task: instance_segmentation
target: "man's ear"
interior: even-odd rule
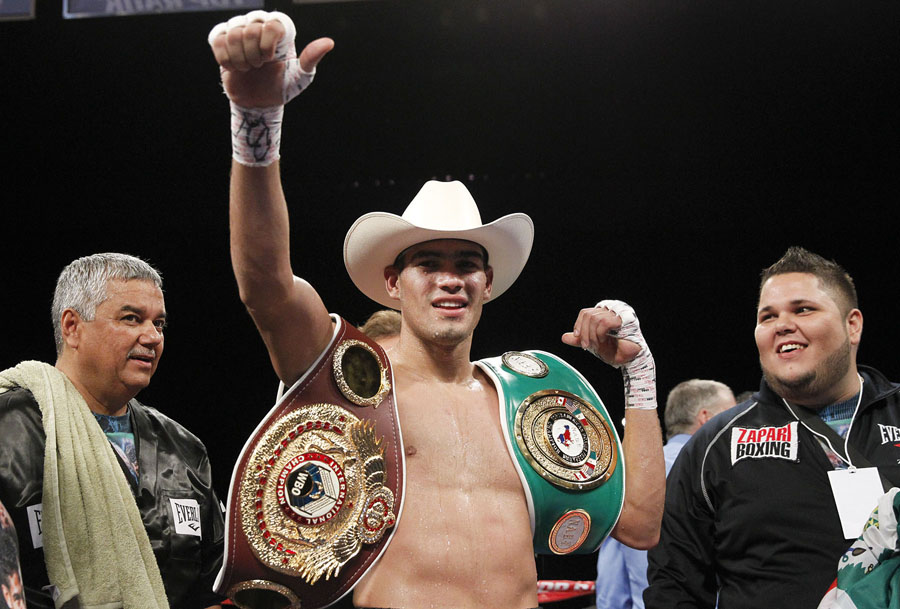
[[[63,343],[71,348],[77,348],[81,337],[81,331],[83,327],[84,321],[76,311],[70,308],[66,308],[62,313],[60,322],[61,334]]]
[[[493,283],[493,269],[490,265],[485,268],[486,281],[484,293],[484,299],[489,300],[491,296]]]
[[[858,309],[852,309],[848,315],[847,320],[847,329],[851,345],[857,345],[860,343],[863,326],[863,317],[861,311]]]
[[[388,294],[392,299],[399,300],[400,296],[399,280],[400,272],[395,266],[392,265],[385,267],[383,272],[385,281],[385,287]]]
[[[702,408],[697,414],[696,420],[699,424],[701,426],[707,422],[708,420],[712,418],[712,414],[707,408]]]

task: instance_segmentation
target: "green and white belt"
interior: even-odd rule
[[[501,421],[507,446],[523,485],[531,518],[535,552],[547,554],[591,553],[596,550],[617,522],[624,499],[624,466],[621,444],[608,413],[596,392],[580,373],[557,356],[542,351],[506,352],[500,357],[481,360],[477,363],[493,379],[499,395]]]

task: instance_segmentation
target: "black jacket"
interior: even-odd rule
[[[222,562],[224,525],[220,503],[212,487],[211,474],[206,450],[201,441],[176,422],[154,409],[133,400],[128,405],[138,453],[139,484],[127,475],[162,576],[171,609],[189,609],[205,607],[221,602],[222,597],[212,592],[212,584]],[[0,499],[12,516],[17,531],[23,579],[29,609],[53,609],[52,598],[42,588],[48,584],[40,533],[40,506],[42,499],[44,448],[45,442],[40,409],[29,391],[18,389],[0,395]],[[176,533],[173,506],[185,499],[195,500],[200,507],[200,536]]]
[[[792,415],[780,397],[763,381],[759,392],[749,400],[717,416],[698,431],[685,446],[668,476],[666,502],[659,545],[649,552],[649,587],[643,595],[647,609],[717,606],[722,609],[776,607],[814,609],[835,577],[839,558],[851,542],[844,539],[827,474],[833,467],[815,435]],[[889,382],[877,370],[859,366],[864,380],[862,398],[847,439],[890,480],[900,481],[900,385]]]

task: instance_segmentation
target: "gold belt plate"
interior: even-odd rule
[[[614,436],[607,423],[594,407],[576,395],[561,390],[549,389],[534,393],[524,400],[517,409],[514,426],[517,445],[527,461],[540,476],[556,486],[576,490],[585,490],[596,488],[612,476],[617,463],[617,454]]]
[[[334,404],[320,403],[305,406],[286,415],[272,424],[255,447],[244,470],[239,492],[241,526],[257,559],[275,571],[302,577],[310,586],[324,576],[326,580],[337,575],[343,565],[360,552],[363,543],[376,543],[396,521],[393,492],[384,485],[386,478],[382,439],[377,437],[373,423],[358,418],[347,410]]]

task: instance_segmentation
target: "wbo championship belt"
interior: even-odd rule
[[[285,393],[257,427],[240,454],[229,488],[223,565],[215,581],[214,590],[229,597],[236,606],[246,609],[316,608],[331,605],[349,592],[386,549],[400,516],[405,481],[403,451],[389,360],[381,347],[338,316],[332,342],[308,371]]]
[[[591,553],[596,550],[617,522],[624,500],[624,468],[621,444],[602,401],[584,377],[563,360],[549,353],[538,351],[510,351],[499,357],[481,360],[477,363],[493,380],[500,396],[501,424],[509,451],[523,484],[531,518],[535,552],[545,554]]]

